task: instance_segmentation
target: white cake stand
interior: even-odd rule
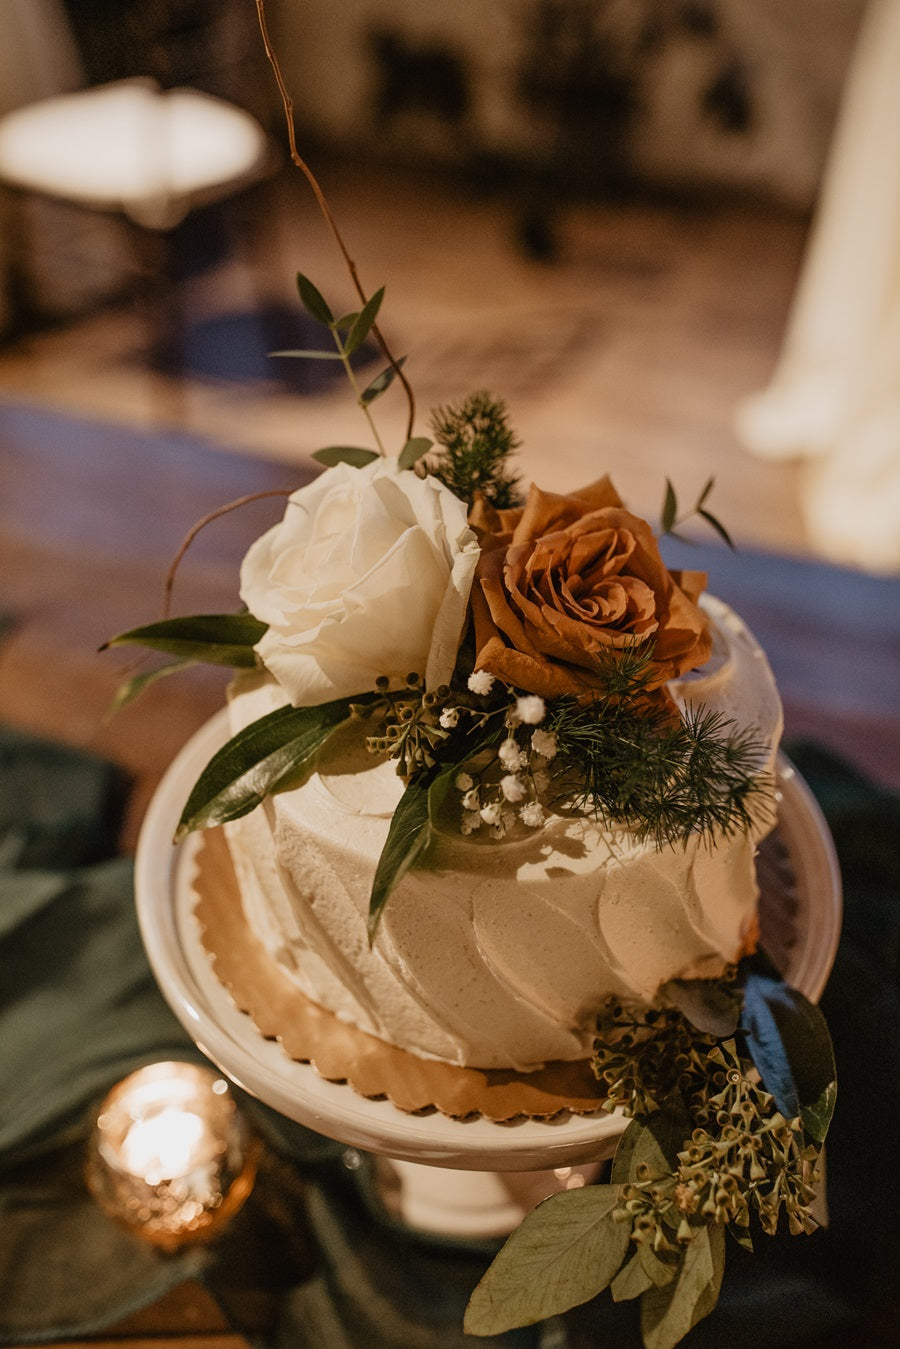
[[[166,1000],[198,1047],[237,1085],[292,1120],[343,1143],[390,1160],[390,1194],[395,1210],[414,1227],[479,1236],[508,1233],[535,1202],[554,1190],[585,1183],[600,1162],[611,1156],[627,1121],[618,1114],[566,1115],[548,1120],[525,1119],[501,1124],[482,1118],[455,1120],[438,1113],[410,1116],[386,1101],[364,1099],[347,1085],[323,1080],[312,1066],[292,1061],[277,1042],[263,1039],[216,978],[196,927],[191,879],[198,842],[193,836],[173,847],[172,840],[181,810],[202,768],[228,736],[226,714],[220,713],[203,727],[176,757],[152,799],[138,841],[135,878],[138,917],[149,961]],[[814,1001],[820,997],[834,959],[842,921],[839,871],[827,827],[809,789],[783,755],[778,766],[780,796],[778,846],[763,855],[760,867],[769,871],[769,905],[776,910],[783,878],[788,912],[768,914],[778,937],[770,950],[787,980]],[[768,911],[763,907],[764,938]]]

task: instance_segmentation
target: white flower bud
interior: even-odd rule
[[[535,729],[531,737],[531,745],[534,752],[547,760],[553,759],[557,752],[557,738],[555,733]]]
[[[484,823],[494,827],[499,826],[502,820],[502,810],[500,802],[496,801],[488,804],[481,808],[480,813],[480,817]]]
[[[462,805],[464,810],[471,811],[478,811],[480,808],[480,802],[478,789],[473,787],[466,791],[462,799]]]
[[[536,695],[529,695],[517,698],[516,710],[519,720],[523,723],[529,725],[536,725],[543,721],[546,714],[546,706],[543,698]]]
[[[538,828],[544,823],[544,813],[543,809],[539,803],[535,801],[531,801],[522,806],[519,811],[519,817],[528,828]]]
[[[500,788],[503,795],[506,800],[512,803],[517,803],[523,801],[527,793],[525,785],[519,777],[513,774],[508,774],[501,779],[500,784]]]
[[[485,695],[489,694],[494,683],[494,676],[486,671],[480,670],[476,670],[468,677],[468,686],[469,690],[477,695]]]
[[[440,712],[439,722],[441,727],[445,729],[452,729],[458,724],[459,718],[459,710],[454,707],[446,707]]]
[[[510,737],[501,744],[497,754],[502,766],[510,772],[514,772],[526,766],[527,762],[527,756],[520,748],[515,739]]]
[[[455,779],[455,785],[458,790],[465,792],[471,789],[475,784],[474,778],[469,774],[465,772],[460,772]]]

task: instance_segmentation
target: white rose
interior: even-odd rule
[[[409,672],[424,674],[427,688],[449,682],[454,667],[479,550],[474,533],[468,528],[466,506],[436,479],[397,469],[395,461],[380,459],[358,469],[339,463],[290,497],[283,520],[251,546],[241,567],[240,597],[253,615],[270,626],[255,650],[295,706],[310,706],[368,691],[381,674],[401,683]]]

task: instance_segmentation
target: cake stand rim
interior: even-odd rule
[[[135,857],[135,891],[138,920],[148,960],[167,1003],[198,1048],[237,1086],[298,1123],[353,1147],[403,1160],[474,1170],[532,1170],[574,1165],[608,1156],[628,1121],[618,1114],[575,1115],[500,1123],[485,1119],[459,1120],[438,1114],[407,1115],[388,1101],[362,1098],[348,1084],[325,1081],[311,1065],[290,1060],[277,1042],[265,1040],[216,979],[197,934],[190,929],[193,919],[190,880],[197,840],[193,835],[175,845],[172,841],[181,807],[200,770],[228,735],[227,711],[223,709],[200,727],[174,758],[153,795],[140,830]],[[788,839],[830,888],[817,960],[800,962],[801,989],[814,1001],[821,995],[837,949],[841,918],[840,878],[830,833],[809,787],[783,753],[779,752],[779,787],[784,815],[789,818]]]

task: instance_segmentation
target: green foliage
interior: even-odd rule
[[[685,842],[693,835],[709,838],[746,829],[761,810],[766,782],[760,771],[767,749],[753,728],[739,730],[721,714],[700,707],[676,718],[665,704],[648,700],[645,691],[651,656],[636,650],[610,658],[605,692],[588,706],[568,697],[551,703],[545,727],[557,735],[559,768],[566,770],[563,780],[572,803],[609,824],[625,824],[638,838],[650,838],[659,846]]]
[[[464,1328],[469,1334],[490,1335],[533,1323],[584,1302],[605,1290],[619,1269],[630,1241],[630,1226],[616,1217],[621,1188],[612,1184],[565,1191],[531,1211],[509,1239],[473,1293],[465,1315]]]
[[[398,465],[400,469],[408,469],[413,467],[431,447],[433,443],[428,437],[411,437],[404,446],[398,458]]]
[[[478,492],[492,505],[500,509],[519,504],[519,477],[509,468],[508,461],[519,444],[510,425],[505,403],[480,390],[459,403],[438,408],[432,414],[431,428],[438,448],[431,465],[433,473],[460,499],[471,504]]]
[[[304,306],[313,318],[327,326],[334,325],[334,318],[330,308],[321,294],[312,282],[303,274],[298,272],[296,278],[298,292]]]
[[[368,921],[368,935],[371,943],[374,939],[383,910],[391,894],[406,873],[426,851],[434,836],[434,821],[451,783],[455,768],[451,766],[429,777],[419,776],[409,783],[392,817],[387,838],[373,880]]]
[[[350,699],[339,699],[316,707],[303,708],[281,707],[254,722],[236,734],[210,760],[191,792],[177,827],[176,841],[192,831],[221,824],[249,813],[268,795],[290,780],[311,761],[318,749],[351,714]]]
[[[462,766],[502,735],[502,724],[489,716],[476,716],[474,724],[452,737],[439,725],[439,713],[448,688],[425,693],[418,675],[410,675],[405,690],[398,693],[385,692],[366,708],[364,714],[376,721],[375,732],[367,737],[367,746],[372,753],[387,754],[398,762],[398,772],[407,782],[406,790],[393,816],[373,882],[369,913],[369,938],[373,940],[384,907],[402,877],[423,858],[436,833],[436,822],[451,786]]]
[[[678,528],[693,516],[698,515],[719,535],[729,548],[733,549],[734,545],[726,529],[719,519],[709,511],[705,504],[714,485],[714,478],[709,478],[694,504],[687,511],[680,515],[676,493],[670,480],[666,477],[666,486],[660,524],[661,535],[669,534],[675,537],[681,537],[677,532]]]
[[[178,657],[180,661],[203,662],[235,668],[253,668],[257,663],[254,648],[267,630],[267,626],[246,612],[231,614],[200,615],[171,618],[130,630],[109,639],[100,650],[123,645],[136,645]]]
[[[786,986],[772,969],[758,968],[759,961],[754,961],[748,966],[745,977],[741,1026],[750,1053],[766,1088],[772,1095],[779,1110],[789,1118],[800,1115],[806,1130],[817,1142],[824,1139],[835,1104],[835,1065],[830,1037],[822,1012],[799,992]]]
[[[120,711],[134,701],[152,684],[163,677],[180,672],[197,662],[190,660],[176,660],[134,676],[122,682],[116,692],[110,708],[110,714]]]
[[[303,305],[314,319],[328,328],[335,345],[335,351],[311,349],[283,349],[270,353],[275,356],[323,360],[341,360],[359,405],[368,421],[378,448],[374,451],[351,447],[328,447],[311,456],[328,467],[343,461],[358,468],[385,453],[368,407],[391,386],[405,363],[405,357],[395,361],[384,349],[391,363],[363,388],[359,388],[351,359],[360,349],[373,330],[377,333],[376,321],[385,293],[383,286],[367,299],[361,310],[335,318],[330,307],[313,283],[301,273],[297,273],[298,291]]]
[[[472,1295],[465,1328],[474,1334],[495,1334],[557,1314],[608,1289],[616,1301],[640,1298],[644,1349],[672,1349],[716,1304],[725,1268],[725,1229],[752,1251],[751,1219],[763,1233],[774,1234],[784,1216],[792,1233],[810,1232],[817,1226],[809,1209],[819,1183],[819,1135],[806,1132],[801,1117],[787,1119],[756,1077],[756,1065],[734,1037],[701,1032],[674,1007],[627,1006],[611,998],[600,1018],[593,1066],[609,1091],[611,1103],[633,1117],[618,1145],[608,1184],[553,1196],[537,1207],[510,1238]],[[800,997],[775,978],[782,991],[767,990],[766,1001],[792,1009],[783,1016],[782,1054],[798,1081],[808,1056]],[[707,997],[686,984],[691,1012],[731,1021],[735,989],[746,989],[755,968],[749,961],[722,982],[712,981]],[[818,1045],[820,1028],[811,1036]]]
[[[312,458],[327,467],[332,467],[339,463],[344,462],[355,468],[360,468],[378,458],[377,452],[363,447],[345,446],[328,446],[313,453]]]
[[[367,406],[387,390],[399,373],[405,363],[406,358],[402,357],[379,373],[360,394],[360,400],[363,405]]]

